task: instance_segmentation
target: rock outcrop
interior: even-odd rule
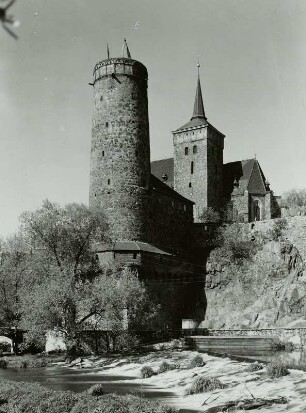
[[[295,217],[287,220],[286,227],[279,236],[271,236],[274,222],[270,221],[255,224],[255,229],[248,224],[243,228],[245,238],[249,237],[250,241],[257,237],[261,239],[257,252],[251,258],[238,263],[228,262],[224,264],[218,260],[218,250],[215,250],[208,261],[206,285],[207,307],[206,319],[210,328],[257,328],[293,326],[306,326],[306,217]]]

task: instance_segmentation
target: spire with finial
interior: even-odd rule
[[[131,59],[131,55],[128,47],[126,39],[124,39],[124,42],[122,52],[122,57],[126,57],[130,59]]]
[[[198,70],[198,76],[196,92],[195,99],[193,114],[191,120],[197,118],[204,118],[205,120],[207,119],[205,115],[204,107],[203,102],[201,87],[200,78],[200,68],[199,57],[198,60],[197,66]]]

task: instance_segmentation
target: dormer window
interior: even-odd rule
[[[168,176],[165,172],[162,176],[163,181],[166,182],[168,180]]]

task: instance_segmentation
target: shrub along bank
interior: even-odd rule
[[[0,411],[6,412],[23,413],[43,412],[44,413],[59,413],[63,412],[68,413],[133,413],[176,413],[175,409],[163,405],[155,401],[154,402],[132,395],[126,395],[122,396],[114,394],[102,395],[99,397],[91,395],[89,390],[78,394],[68,391],[57,391],[48,389],[36,383],[17,382],[0,380]]]

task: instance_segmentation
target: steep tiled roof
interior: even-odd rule
[[[172,255],[167,252],[160,249],[151,244],[146,243],[138,241],[118,241],[113,245],[109,245],[101,244],[96,246],[95,249],[96,252],[119,251],[140,251],[166,255]]]
[[[242,195],[246,189],[252,194],[260,194],[265,195],[268,189],[265,183],[266,180],[264,175],[257,160],[255,159],[250,159],[228,163],[223,165],[223,185],[225,198],[231,195]],[[234,181],[236,181],[238,186],[234,186]]]
[[[194,204],[194,202],[184,197],[177,192],[175,190],[164,183],[154,175],[151,175],[151,180],[150,184],[152,189],[156,190],[170,197],[180,199],[182,202]]]
[[[205,126],[209,124],[205,118],[198,117],[200,118],[193,118],[188,122],[179,128],[174,131],[175,132],[186,129],[191,128],[202,126]]]
[[[166,158],[168,159],[164,159],[151,162],[151,173],[156,177],[162,181],[164,181],[168,186],[173,187],[174,181],[174,159],[172,158]],[[163,175],[167,175],[167,180],[163,180]]]

